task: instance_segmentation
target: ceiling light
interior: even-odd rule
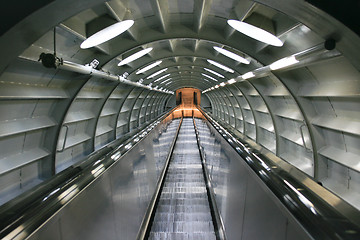
[[[219,77],[224,78],[224,76],[210,69],[206,68],[203,69]]]
[[[234,73],[234,70],[231,69],[223,65],[212,60],[207,60],[209,63],[222,69],[229,72]]]
[[[155,80],[154,82],[157,82],[171,75],[169,74],[171,73],[167,74]]]
[[[169,68],[165,68],[161,70],[160,70],[149,76],[146,78],[148,79],[152,78],[158,75],[163,72],[164,72]]]
[[[208,78],[217,82],[218,81],[214,78],[206,74],[202,73],[200,74]]]
[[[91,36],[81,43],[80,48],[85,49],[98,45],[107,41],[119,35],[127,30],[134,24],[134,20],[126,20],[114,24],[107,27],[99,31]]]
[[[236,80],[234,79],[230,79],[229,81],[228,79],[228,84],[232,84],[236,82]]]
[[[204,81],[209,82],[211,81],[206,80],[208,79],[203,79]]]
[[[275,70],[283,68],[297,63],[300,62],[294,57],[296,56],[289,56],[291,57],[286,57],[274,62],[274,63],[271,64],[270,67],[271,70]]]
[[[163,84],[167,82],[173,78],[168,78],[170,79],[167,79],[160,83],[161,84]]]
[[[219,88],[219,85],[216,85],[215,88]]]
[[[221,81],[220,86],[224,87],[222,86],[225,86],[225,84],[226,83],[222,82]]]
[[[211,86],[211,90],[214,90],[216,88],[212,87]]]
[[[240,77],[244,78],[242,79],[247,79],[251,78],[255,76],[253,72],[249,72],[247,73],[246,73]]]
[[[250,37],[267,44],[280,47],[283,46],[283,42],[278,38],[272,34],[260,28],[254,26],[250,24],[236,20],[228,20],[227,23],[236,30]]]
[[[234,60],[245,64],[249,64],[250,62],[250,61],[234,53],[219,47],[215,46],[213,48],[220,53]]]
[[[136,54],[131,55],[128,57],[122,60],[118,65],[119,66],[125,65],[145,55],[149,53],[153,48],[147,48],[145,49],[144,49],[135,53]]]
[[[167,83],[164,85],[166,86],[172,83],[172,81],[171,81]]]
[[[149,70],[162,63],[162,61],[156,61],[156,62],[149,65],[136,72],[136,74],[140,74]]]

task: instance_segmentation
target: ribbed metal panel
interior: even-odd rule
[[[174,151],[156,211],[149,238],[150,239],[216,239],[208,201],[206,188],[204,180],[199,152],[197,147],[195,133],[192,119],[185,118],[182,124]]]

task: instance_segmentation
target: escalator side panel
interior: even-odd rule
[[[169,147],[180,120],[174,120],[168,127],[166,131],[163,131],[164,126],[159,125],[145,138],[130,150],[111,167],[100,176],[91,184],[81,192],[73,191],[78,195],[71,201],[65,205],[28,239],[32,240],[45,239],[62,239],[60,240],[87,239],[94,240],[105,239],[109,240],[116,239],[135,239],[155,188],[164,160],[167,156],[166,147],[169,151]]]
[[[216,195],[216,202],[222,218],[226,234],[227,239],[239,239],[243,240],[260,239],[289,240],[312,239],[303,228],[265,185],[249,167],[241,157],[225,140],[215,129],[209,129],[208,125],[200,119],[196,119],[196,123],[200,136],[200,144],[203,146],[206,157],[206,164],[210,175],[213,188]]]

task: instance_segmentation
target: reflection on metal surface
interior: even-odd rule
[[[93,170],[91,172],[94,176],[95,178],[99,176],[101,173],[105,171],[105,168],[103,164],[101,164],[98,166]]]
[[[65,191],[59,195],[61,196],[58,197],[58,201],[59,200],[61,204],[65,204],[66,203],[79,192],[78,186],[75,184],[74,184]]]

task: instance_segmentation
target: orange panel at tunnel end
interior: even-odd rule
[[[173,118],[179,118],[182,116],[187,117],[191,117],[193,116],[197,118],[203,118],[202,114],[201,113],[197,108],[197,106],[200,106],[201,100],[201,92],[199,89],[191,88],[182,88],[177,90],[176,89],[176,93],[177,107],[172,114],[171,114]]]

